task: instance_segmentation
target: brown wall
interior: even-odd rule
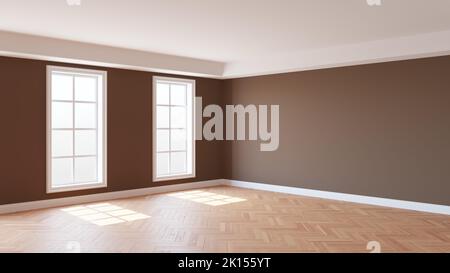
[[[46,195],[45,171],[46,133],[46,64],[66,65],[49,62],[0,57],[0,122],[2,130],[0,136],[0,204],[30,201],[103,192],[141,188],[176,183],[223,178],[274,184],[450,205],[450,67],[450,56],[415,60],[236,79],[224,81],[196,78],[197,95],[203,97],[203,104],[280,104],[280,148],[274,152],[259,152],[259,142],[237,141],[233,142],[197,141],[197,178],[179,181],[152,183],[151,84],[153,73],[72,65],[67,66],[108,70],[108,188]]]
[[[280,104],[280,147],[276,152],[259,152],[259,143],[242,141],[228,143],[228,155],[227,178],[314,189],[450,205],[450,56],[302,72],[227,80],[226,87],[229,104]]]
[[[151,93],[153,73],[106,68],[100,68],[3,57],[0,57],[0,120],[1,128],[0,141],[0,204],[21,202],[104,192],[142,188],[177,183],[223,178],[223,143],[218,142],[196,141],[197,175],[196,179],[166,182],[152,182],[152,110]],[[47,64],[98,69],[108,71],[108,79],[108,185],[107,189],[83,190],[85,191],[46,194],[46,68]],[[205,104],[223,102],[222,82],[218,80],[195,78],[197,96],[202,96]]]

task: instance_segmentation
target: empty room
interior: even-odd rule
[[[213,270],[228,265],[242,270],[273,269],[284,259],[294,260],[298,253],[366,253],[366,257],[386,253],[450,253],[450,1],[392,0],[241,0],[154,0],[150,1],[64,0],[0,0],[0,152],[0,253],[162,253],[187,254],[185,261],[169,255],[158,258],[179,269]],[[244,262],[212,263],[190,254],[219,258],[233,254]]]

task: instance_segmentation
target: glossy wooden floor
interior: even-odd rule
[[[187,191],[60,208],[41,210],[0,216],[0,252],[202,252],[368,252],[367,247],[368,242],[373,241],[380,246],[382,252],[450,252],[450,216],[418,212],[282,194],[223,186]]]

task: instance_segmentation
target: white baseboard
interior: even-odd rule
[[[307,189],[301,188],[259,183],[233,180],[225,180],[224,185],[253,189],[261,190],[291,194],[312,197],[322,198],[343,201],[366,204],[403,209],[441,214],[450,215],[450,206],[440,205],[425,203],[392,199],[351,194],[333,192]]]
[[[42,200],[27,202],[10,204],[0,205],[0,214],[12,213],[17,212],[64,206],[87,203],[126,198],[149,195],[153,194],[176,191],[208,187],[222,185],[225,181],[222,179],[218,179],[214,180],[210,180],[198,182],[186,183],[172,185],[160,186],[130,190],[103,193],[61,198]]]
[[[163,186],[158,186],[146,188],[86,195],[62,198],[35,201],[20,203],[0,205],[0,214],[10,213],[56,207],[87,203],[142,196],[160,193],[209,187],[223,185],[253,189],[276,192],[335,200],[366,204],[403,209],[441,214],[450,215],[450,206],[432,204],[384,198],[334,192],[315,190],[293,187],[243,181],[223,179],[212,180]]]

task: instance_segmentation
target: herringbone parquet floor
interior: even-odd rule
[[[61,208],[55,208],[0,216],[0,252],[205,252],[368,252],[367,245],[370,240],[379,245],[381,252],[450,252],[450,216],[440,215],[351,203],[230,187],[222,186],[196,190],[162,194]]]

